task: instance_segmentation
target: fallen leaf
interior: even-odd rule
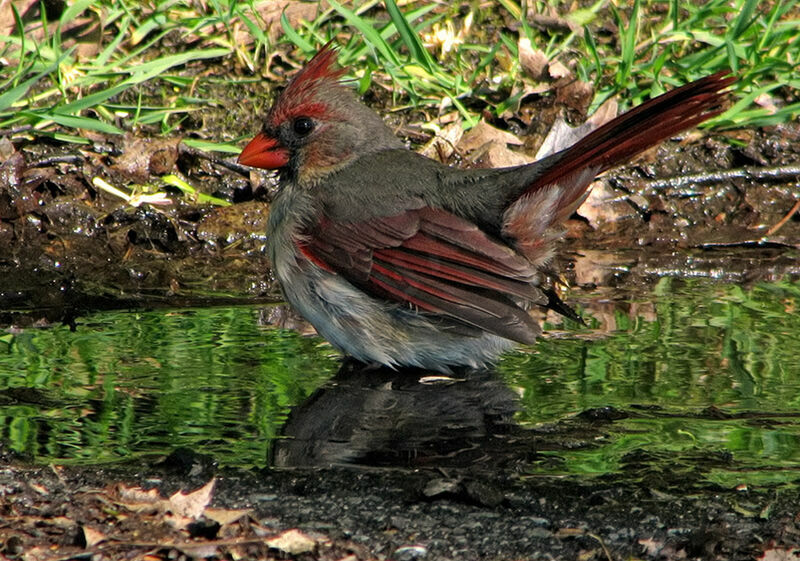
[[[157,489],[156,488],[152,488],[146,491],[139,487],[130,487],[120,484],[116,489],[116,494],[118,498],[124,501],[130,501],[153,504],[162,500]]]
[[[205,517],[206,517],[217,522],[222,526],[232,523],[248,515],[252,512],[250,509],[229,509],[207,508],[204,513]]]
[[[283,33],[280,20],[284,13],[292,28],[297,28],[297,24],[301,21],[314,21],[321,12],[328,9],[328,3],[323,1],[303,2],[295,0],[264,0],[256,4],[256,10],[263,21],[271,42],[275,42]]]
[[[186,494],[181,491],[174,493],[169,499],[170,510],[174,515],[183,516],[196,519],[200,517],[203,513],[210,501],[216,479],[212,478],[209,482],[199,489],[195,491]]]
[[[103,533],[88,526],[82,526],[81,529],[83,533],[84,540],[86,544],[85,548],[91,548],[101,542],[105,541],[107,537]]]
[[[266,540],[267,547],[277,549],[290,555],[298,555],[304,553],[308,553],[313,551],[316,545],[316,541],[297,529],[291,529],[272,539]]]
[[[579,214],[588,220],[589,224],[596,229],[602,225],[617,222],[635,213],[634,209],[621,198],[619,193],[610,188],[604,181],[595,181],[591,187],[588,195],[585,201],[578,209]]]
[[[772,548],[764,551],[763,555],[759,557],[759,561],[800,561],[800,549],[796,548]]]
[[[480,148],[489,143],[507,145],[522,145],[523,143],[517,136],[509,132],[501,130],[482,120],[466,133],[458,144],[459,151],[468,152]]]
[[[489,144],[481,151],[473,156],[472,160],[474,167],[485,169],[489,168],[517,166],[530,163],[534,160],[521,153],[513,151],[504,145],[496,144]]]
[[[558,61],[552,61],[548,66],[548,73],[551,79],[557,80],[562,78],[569,77],[572,75],[571,71],[562,63]]]
[[[177,137],[173,138],[150,138],[138,137],[128,133],[123,138],[121,149],[122,154],[118,157],[111,167],[132,181],[145,184],[153,174],[159,176],[174,171],[178,156],[178,145],[181,139]]]
[[[190,558],[208,558],[217,556],[219,552],[218,546],[214,544],[200,544],[196,545],[192,544],[181,544],[174,547]]]
[[[12,6],[17,10],[24,26],[26,40],[38,43],[42,43],[54,34],[57,27],[59,35],[62,41],[60,47],[64,52],[71,47],[75,46],[78,59],[85,59],[95,56],[99,51],[102,43],[103,29],[102,19],[99,12],[95,10],[85,10],[68,21],[61,23],[59,19],[61,15],[60,10],[57,9],[51,13],[49,7],[46,11],[48,22],[47,29],[41,26],[42,18],[40,11],[41,2],[37,0],[13,0],[9,2],[0,0],[0,37],[12,37],[17,34],[16,20],[13,14]],[[8,43],[0,39],[0,49],[4,48]],[[56,5],[60,3],[49,2],[44,5]],[[16,65],[16,58],[9,61]],[[64,77],[69,82],[68,72]]]
[[[31,482],[29,484],[32,489],[38,493],[42,495],[48,495],[49,493],[48,489],[44,486],[40,484]]]
[[[614,99],[609,99],[600,106],[595,113],[579,126],[571,127],[561,118],[557,119],[536,154],[536,159],[540,159],[560,151],[571,146],[594,130],[616,117],[618,110],[618,105]]]
[[[452,154],[462,138],[464,133],[460,120],[443,127],[437,133],[423,148],[420,153],[429,158],[445,162]]]
[[[533,79],[539,81],[544,80],[547,76],[546,71],[548,64],[548,59],[544,52],[537,48],[533,48],[530,40],[526,37],[521,37],[518,43],[519,61],[521,66],[528,76]]]
[[[585,114],[594,95],[594,90],[591,84],[577,79],[571,79],[564,84],[556,86],[556,102],[564,105],[583,114]]]

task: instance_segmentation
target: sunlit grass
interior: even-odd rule
[[[738,76],[733,107],[709,124],[718,127],[762,126],[786,122],[800,115],[797,93],[800,88],[800,15],[793,1],[717,0],[702,3],[644,0],[622,5],[601,1],[566,14],[561,3],[504,0],[488,8],[469,3],[408,2],[399,5],[393,0],[361,2],[334,0],[320,6],[313,21],[291,21],[286,11],[273,25],[283,28],[276,44],[272,44],[257,3],[216,0],[204,4],[167,0],[139,4],[123,0],[81,0],[71,3],[55,23],[41,15],[37,21],[24,21],[12,3],[13,25],[8,35],[0,36],[0,135],[47,136],[63,142],[88,142],[86,133],[117,134],[143,127],[160,134],[176,134],[183,119],[216,103],[203,89],[205,66],[223,66],[232,84],[256,75],[271,76],[272,55],[282,53],[283,60],[299,66],[331,38],[340,46],[340,62],[349,66],[361,94],[372,88],[390,88],[394,107],[427,107],[433,115],[456,110],[467,128],[477,122],[484,110],[500,115],[516,106],[523,84],[532,82],[519,65],[519,39],[526,38],[552,62],[561,62],[580,79],[594,84],[595,94],[590,110],[617,93],[624,104],[633,105],[673,87],[720,70],[729,69]],[[92,56],[83,56],[65,32],[77,17],[100,26],[102,32]],[[566,26],[545,28],[531,23],[533,14],[558,14]],[[234,144],[215,145],[212,138],[204,140],[204,147],[235,151]]]

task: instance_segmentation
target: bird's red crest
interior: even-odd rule
[[[346,72],[346,68],[335,68],[337,52],[330,41],[321,48],[301,71],[293,77],[274,106],[270,114],[270,120],[275,124],[300,115],[312,117],[318,117],[326,114],[327,108],[325,104],[316,100],[315,95],[322,85],[338,84],[341,76]]]

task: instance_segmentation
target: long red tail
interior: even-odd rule
[[[528,186],[524,192],[506,212],[504,232],[516,239],[518,247],[535,263],[546,261],[550,255],[550,243],[559,233],[550,229],[559,224],[581,204],[587,195],[587,188],[598,174],[624,162],[639,153],[722,112],[721,103],[726,88],[736,80],[725,72],[720,72],[680,87],[648,101],[605,124],[568,148],[532,165],[544,165],[544,170]]]
[[[624,162],[638,153],[723,112],[720,106],[725,89],[735,81],[735,77],[729,76],[729,72],[723,71],[695,81],[651,99],[607,123],[594,131],[563,152],[557,164],[543,174],[526,191],[531,192],[542,186],[554,183],[582,169],[599,167],[599,173]]]

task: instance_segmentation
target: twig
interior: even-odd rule
[[[189,155],[208,160],[214,164],[222,166],[232,171],[240,174],[246,177],[249,177],[250,171],[251,168],[239,164],[233,161],[219,158],[208,153],[185,145],[181,143],[178,148],[180,153]]]
[[[25,132],[33,129],[33,125],[25,125],[20,127],[9,129],[4,130],[0,129],[0,137],[5,136],[11,136],[21,132]]]
[[[84,158],[78,155],[64,155],[62,156],[56,156],[43,159],[32,163],[29,167],[46,167],[60,163],[79,164],[83,162]]]
[[[781,228],[794,214],[800,210],[800,199],[799,197],[789,212],[779,221],[766,232],[765,236],[771,236]]]
[[[796,180],[800,175],[800,165],[788,165],[767,168],[749,167],[705,173],[676,176],[643,182],[642,185],[646,188],[653,189],[678,188],[691,184],[715,183],[736,178],[742,178],[754,180]]]

